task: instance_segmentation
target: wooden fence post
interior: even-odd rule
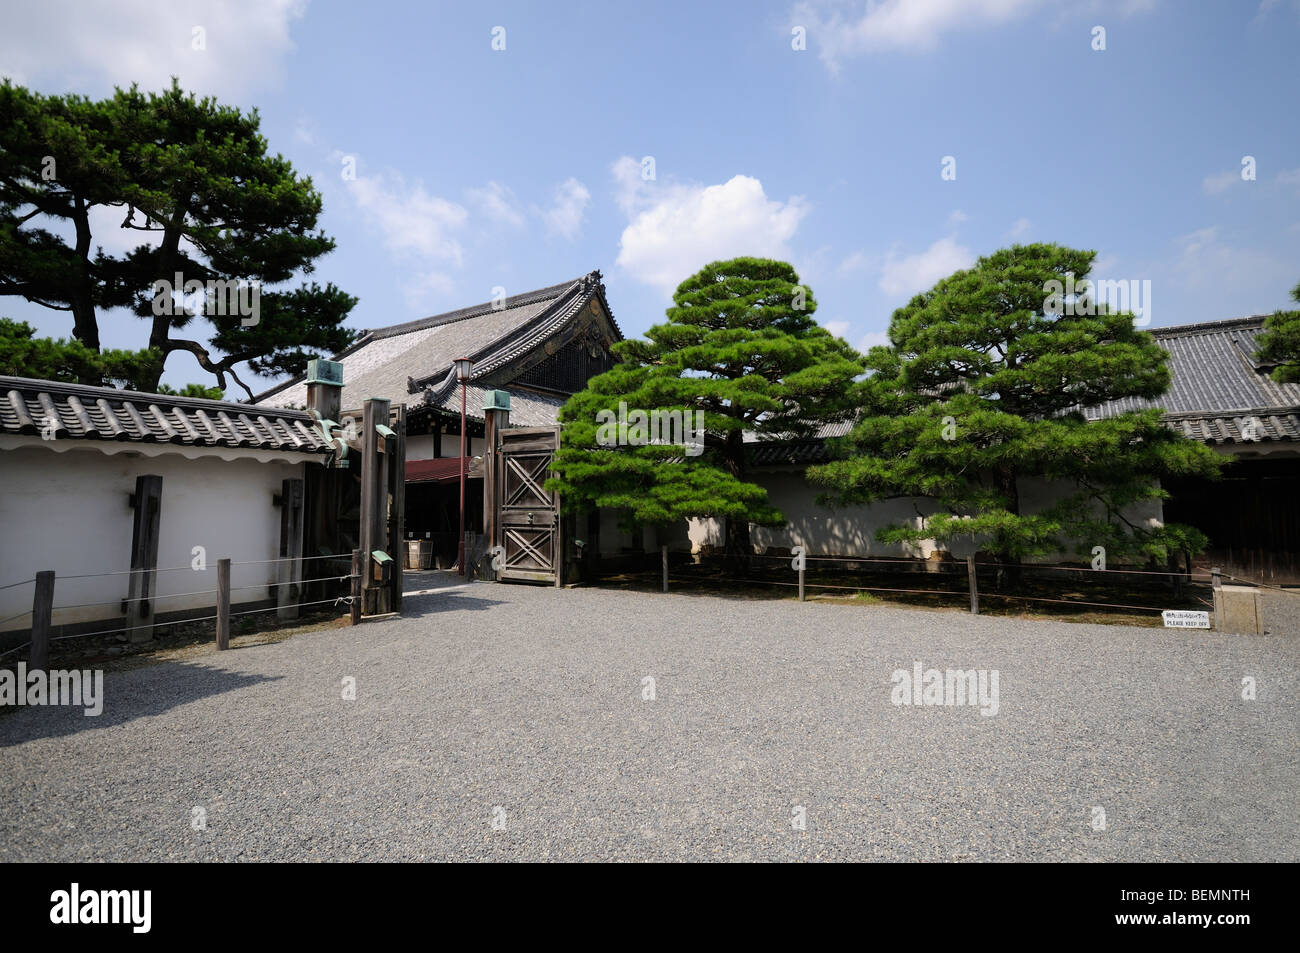
[[[351,602],[351,612],[350,625],[357,625],[361,621],[362,611],[362,559],[361,550],[354,548],[352,555]]]
[[[805,569],[803,565],[800,565],[798,572],[798,598],[800,602],[805,601]]]
[[[55,571],[40,571],[36,574],[34,591],[32,615],[31,642],[29,661],[29,669],[45,671],[48,667],[50,633],[52,617],[52,607],[55,576]]]
[[[968,578],[971,608],[970,610],[972,614],[979,615],[979,597],[978,593],[975,560],[974,555],[968,555],[967,560]]]
[[[661,548],[662,570],[662,592],[666,593],[669,591],[668,586],[668,571],[669,567],[668,556],[668,547],[664,544]]]
[[[216,626],[216,641],[218,650],[225,650],[229,649],[230,627],[230,606],[231,560],[227,558],[218,559],[217,570],[217,584],[218,592]]]

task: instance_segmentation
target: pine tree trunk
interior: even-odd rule
[[[155,392],[158,388],[168,354],[166,346],[170,338],[173,318],[170,314],[155,315],[152,320],[149,347],[160,351],[161,358],[145,368],[137,385],[138,389],[147,392]],[[163,237],[156,254],[157,270],[162,279],[171,282],[179,259],[179,245],[182,235],[186,212],[186,208],[182,205],[175,210],[163,232]],[[172,290],[178,294],[183,292],[183,288]]]
[[[999,563],[996,580],[997,588],[1001,591],[1017,590],[1021,587],[1023,576],[1021,559],[1007,552],[1008,546],[1004,540],[998,555]],[[1005,502],[1006,510],[1017,516],[1021,515],[1017,476],[1014,470],[1002,470],[997,475],[997,486]]]
[[[74,321],[74,337],[91,350],[99,352],[100,344],[95,309],[92,297],[89,257],[92,238],[88,220],[88,214],[83,200],[78,198],[74,221],[76,232],[77,274],[75,278],[75,288],[70,303]],[[80,375],[79,384],[100,385],[104,382],[98,377],[83,370]]]
[[[725,556],[728,571],[741,574],[747,574],[752,553],[752,546],[749,520],[742,518],[727,517],[726,521]]]
[[[749,570],[750,558],[753,554],[749,520],[744,517],[727,517],[725,532],[725,561],[728,571],[735,575],[746,576]],[[744,448],[742,432],[728,433],[724,449],[724,457],[728,471],[740,481],[744,478]]]

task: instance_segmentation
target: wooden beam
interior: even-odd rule
[[[500,498],[500,490],[499,486],[500,474],[498,451],[500,432],[509,426],[509,410],[486,410],[485,415],[485,450],[483,458],[483,502],[485,543],[488,550],[500,544],[499,531],[498,509]]]
[[[405,506],[405,472],[407,421],[405,404],[399,404],[390,425],[396,435],[389,443],[389,471],[392,490],[392,503],[389,522],[389,552],[393,559],[390,605],[394,612],[401,612],[405,555],[403,551],[405,532],[404,510]]]
[[[361,620],[362,615],[364,563],[362,559],[361,550],[352,550],[352,568],[350,618],[351,625],[357,625]]]
[[[364,572],[363,589],[363,612],[368,615],[389,611],[385,587],[374,582],[372,576],[372,552],[386,551],[387,501],[386,454],[380,453],[377,426],[389,422],[389,401],[382,398],[370,398],[365,401],[362,428],[362,474],[360,528]]]
[[[218,594],[216,612],[216,644],[218,650],[225,650],[229,649],[230,627],[231,560],[227,558],[218,559],[217,572],[217,584]]]
[[[47,570],[36,572],[32,613],[31,643],[28,667],[33,671],[38,670],[45,671],[48,666],[55,572]]]
[[[162,477],[158,475],[142,475],[137,477],[135,492],[130,499],[134,510],[131,567],[128,590],[127,614],[130,642],[141,642],[151,640],[156,592],[156,576],[161,510]]]
[[[283,561],[277,563],[279,584],[277,588],[277,618],[282,620],[295,619],[299,614],[298,602],[301,598],[301,562],[303,541],[304,485],[302,478],[289,478],[282,481],[279,555]]]

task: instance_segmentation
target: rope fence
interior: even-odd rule
[[[662,591],[668,592],[670,580],[681,584],[797,588],[799,601],[806,601],[806,590],[830,593],[886,593],[909,596],[970,598],[970,612],[978,615],[980,597],[1003,600],[1008,603],[1025,603],[1146,613],[1185,611],[1189,604],[1214,610],[1215,603],[1190,590],[1196,587],[1219,588],[1224,580],[1234,580],[1299,596],[1300,591],[1244,580],[1216,568],[1173,571],[1027,563],[1001,563],[975,559],[934,561],[915,558],[832,556],[810,556],[795,547],[790,555],[753,554],[740,559],[743,566],[760,569],[758,576],[748,573],[728,575],[723,553],[705,555],[660,547]],[[991,570],[1029,574],[1036,571],[1073,573],[1076,577],[1065,583],[1082,585],[1079,598],[978,588],[979,576]],[[1145,597],[1147,589],[1172,587],[1178,606],[1137,604],[1135,600],[1105,599],[1110,593],[1096,589],[1115,583],[1125,586],[1123,593]],[[937,585],[925,587],[879,585],[881,574],[934,577]],[[784,563],[797,579],[775,578],[773,563]],[[911,572],[899,573],[897,565],[911,566]],[[964,587],[951,585],[964,574]],[[698,572],[682,571],[691,564],[700,568]],[[861,573],[861,582],[850,578]]]
[[[0,625],[27,616],[32,616],[31,637],[26,641],[0,653],[0,660],[29,648],[31,670],[44,669],[48,666],[49,648],[52,642],[119,634],[147,628],[150,639],[157,628],[215,622],[217,648],[223,650],[229,647],[230,619],[273,611],[294,619],[299,609],[330,604],[349,607],[352,625],[361,622],[363,565],[359,549],[350,554],[235,561],[219,558],[210,568],[174,567],[170,569],[139,569],[122,572],[70,574],[59,579],[82,579],[181,570],[200,572],[216,569],[217,588],[156,595],[136,596],[106,601],[55,606],[53,598],[55,571],[42,571],[33,579],[0,588],[35,584],[32,608],[0,621]],[[91,631],[51,637],[53,614],[58,611],[118,606],[123,613],[132,605],[206,595],[215,595],[214,613],[159,622],[152,619],[152,612]],[[351,572],[300,579],[295,578],[231,587],[231,568],[236,565],[297,564],[320,560],[351,561]],[[292,586],[300,596],[306,586],[318,583],[352,583],[347,594],[323,599],[287,602],[282,595]],[[231,594],[258,589],[267,590],[280,596],[275,605],[231,612]]]

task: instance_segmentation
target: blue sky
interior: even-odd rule
[[[1099,251],[1098,277],[1151,282],[1152,326],[1227,318],[1282,308],[1300,277],[1300,133],[1297,129],[1299,4],[1296,0],[920,0],[844,3],[369,3],[280,0],[213,2],[5,3],[0,72],[43,91],[106,95],[115,83],[160,88],[175,73],[186,87],[261,112],[264,134],[325,196],[322,226],[339,244],[313,275],[361,298],[349,325],[378,327],[487,300],[499,286],[511,295],[602,269],[615,317],[630,336],[661,320],[673,286],[708,261],[746,253],[792,261],[819,301],[818,319],[857,346],[879,342],[893,310],[944,275],[1014,241],[1052,241]],[[71,318],[6,297],[0,313],[36,323],[44,334],[69,336]],[[105,346],[143,346],[144,323],[112,312],[100,318]],[[206,378],[185,354],[175,354],[164,379],[175,384]],[[109,215],[95,236],[107,248],[129,247],[140,233],[119,233]],[[955,159],[955,179],[941,177],[945,155]],[[1242,177],[1244,157],[1253,157],[1255,179]],[[193,49],[194,27],[203,28],[204,50]],[[504,27],[504,49],[493,49],[495,27]]]

